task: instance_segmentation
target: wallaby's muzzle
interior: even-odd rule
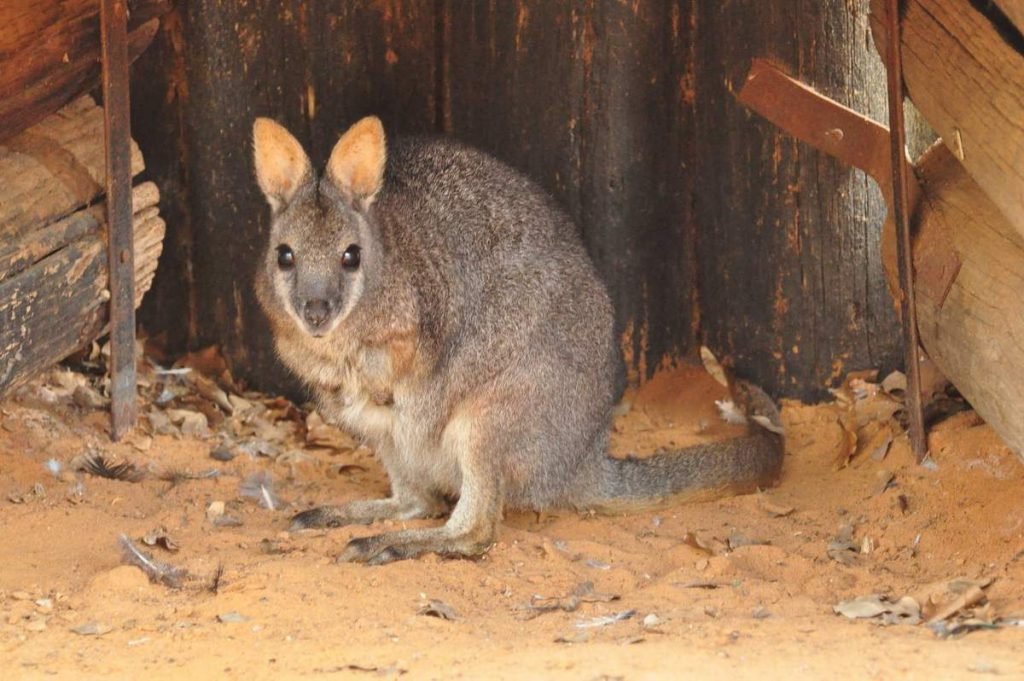
[[[303,307],[302,314],[305,321],[310,331],[314,335],[321,335],[326,329],[333,315],[333,310],[334,306],[327,300],[318,299],[306,301]]]

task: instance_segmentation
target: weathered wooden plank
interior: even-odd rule
[[[21,272],[44,257],[77,240],[88,233],[99,230],[99,221],[87,211],[81,211],[35,232],[30,239],[6,243],[0,250],[0,282]]]
[[[1024,420],[1019,417],[1024,398],[1024,304],[1024,239],[945,146],[937,145],[920,160],[918,172],[923,181],[925,196],[919,207],[915,252],[918,325],[923,345],[929,356],[983,417],[1020,456],[1024,459]]]
[[[101,204],[98,210],[83,211],[72,219],[82,224],[92,224],[94,228],[0,283],[0,395],[103,333],[109,319],[107,303],[109,299],[104,225],[94,217],[103,214]],[[154,275],[164,233],[164,224],[153,205],[142,205],[154,195],[153,185],[141,185],[136,191],[137,202],[134,220],[135,305],[139,304]]]
[[[103,144],[103,110],[85,95],[19,135],[0,144],[0,175],[4,180],[0,187],[0,243],[8,244],[34,230],[42,228],[91,202],[102,193],[106,175]],[[131,171],[134,176],[144,169],[143,159],[136,145],[131,144]]]
[[[697,183],[699,302],[704,340],[720,356],[730,359],[742,373],[780,394],[819,398],[829,384],[852,369],[894,367],[901,364],[901,346],[897,319],[884,280],[880,251],[880,229],[886,210],[879,190],[859,171],[850,170],[744,111],[733,95],[754,57],[770,58],[794,76],[853,109],[881,119],[885,111],[885,71],[876,56],[867,52],[867,2],[828,1],[808,4],[760,3],[699,4],[697,54]]]
[[[0,3],[0,140],[14,135],[32,125],[100,82],[100,42],[99,3],[95,0],[44,0],[32,1],[14,0]],[[151,20],[166,12],[173,0],[135,0],[130,2],[131,14],[129,52],[132,60],[145,49],[157,29],[157,22]]]
[[[1020,233],[1024,235],[1024,68],[1024,35],[997,6],[989,2],[967,3],[957,0],[913,0],[907,3],[902,18],[903,71],[909,96],[967,170]],[[884,28],[885,7],[883,2],[872,0],[874,34],[881,50],[887,40]],[[1009,9],[1015,3],[1003,3]]]

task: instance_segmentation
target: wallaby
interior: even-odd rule
[[[774,482],[783,461],[778,412],[770,399],[757,388],[737,381],[731,392],[741,408],[759,417],[744,437],[644,459],[618,459],[608,456],[609,429],[622,365],[609,297],[573,223],[531,180],[482,152],[443,138],[398,139],[386,146],[383,125],[375,116],[356,122],[337,142],[321,177],[297,140],[275,121],[259,118],[253,126],[256,179],[272,209],[270,240],[256,278],[257,295],[269,318],[280,357],[310,388],[324,416],[370,444],[390,478],[391,497],[314,508],[294,516],[292,529],[450,515],[443,526],[390,532],[350,541],[338,560],[378,564],[431,552],[452,556],[476,556],[492,546],[504,508],[622,510],[656,505],[682,494],[743,492]]]

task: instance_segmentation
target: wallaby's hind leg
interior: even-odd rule
[[[451,509],[451,504],[435,490],[423,487],[422,481],[408,480],[400,467],[396,465],[396,454],[393,449],[393,443],[386,441],[377,444],[377,454],[389,476],[392,492],[390,498],[353,501],[345,504],[319,506],[294,515],[289,529],[293,531],[310,528],[332,528],[356,524],[368,524],[382,520],[401,520],[435,518],[446,515]]]
[[[338,558],[338,562],[361,562],[375,565],[414,557],[431,552],[447,556],[473,557],[484,553],[493,543],[503,507],[503,487],[496,452],[487,451],[488,440],[473,430],[481,425],[472,423],[468,417],[458,417],[450,422],[443,435],[443,446],[451,449],[458,459],[462,476],[459,500],[446,524],[440,527],[399,531],[351,540]]]

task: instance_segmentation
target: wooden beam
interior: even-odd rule
[[[131,195],[131,146],[129,92],[129,64],[127,42],[127,0],[101,0],[101,36],[103,63],[103,90],[105,125],[108,278],[110,297],[110,369],[112,408],[112,438],[117,441],[133,428],[137,417],[135,354],[134,258]]]
[[[910,99],[940,135],[946,145],[1019,233],[1024,234],[1024,64],[1024,34],[1020,31],[1024,10],[1020,2],[1006,0],[1002,2],[951,0],[906,0],[902,10],[903,74]],[[888,16],[885,0],[871,0],[871,26],[878,51],[884,55],[892,30],[887,28]]]

